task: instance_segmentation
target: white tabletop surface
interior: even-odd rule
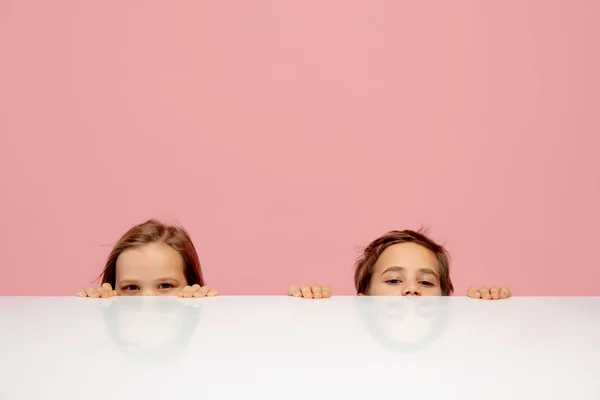
[[[0,399],[206,399],[410,399],[527,399],[600,400],[600,297],[514,298],[503,301],[486,301],[461,298],[336,297],[325,300],[309,300],[275,296],[224,296],[215,298],[183,299],[161,297],[97,299],[53,297],[0,297]]]

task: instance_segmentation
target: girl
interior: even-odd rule
[[[444,247],[436,243],[420,231],[404,230],[406,231],[392,231],[378,238],[366,247],[363,253],[356,262],[354,279],[357,295],[394,296],[450,296],[454,289],[451,281],[449,267],[449,256]],[[293,286],[288,289],[289,296],[308,298],[327,298],[331,296],[332,292],[330,287],[317,285],[311,286],[306,285],[301,287]],[[480,299],[505,299],[511,296],[511,291],[507,288],[494,286],[490,288],[484,287],[478,288],[472,287],[467,290],[467,296]]]
[[[130,229],[121,237],[110,253],[102,274],[102,286],[98,288],[88,288],[76,293],[80,297],[105,298],[120,295],[165,296],[196,297],[217,296],[218,292],[205,286],[198,255],[189,235],[183,228],[167,225],[155,220],[149,220]]]

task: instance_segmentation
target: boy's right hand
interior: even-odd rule
[[[330,286],[326,285],[323,286],[319,285],[304,285],[300,287],[296,286],[291,286],[288,291],[288,295],[291,296],[300,298],[317,299],[328,298],[332,296],[332,290]]]
[[[76,295],[79,297],[102,298],[107,298],[117,296],[116,290],[113,290],[111,285],[108,283],[104,283],[101,287],[97,288],[87,288],[78,292]]]

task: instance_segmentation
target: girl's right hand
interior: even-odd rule
[[[76,295],[79,297],[102,298],[107,298],[117,296],[116,290],[113,290],[111,285],[108,283],[104,283],[101,287],[97,288],[87,288],[78,292]]]
[[[332,290],[330,286],[326,285],[304,285],[300,287],[296,286],[291,286],[288,291],[288,295],[291,296],[300,298],[317,299],[328,298],[332,296]]]

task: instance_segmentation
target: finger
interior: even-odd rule
[[[198,298],[202,297],[206,297],[209,290],[210,290],[208,287],[204,286],[205,287],[200,287],[193,295],[193,297]]]
[[[485,300],[487,300],[491,299],[491,295],[489,289],[486,287],[484,287],[479,289],[479,293],[481,294],[481,298]]]
[[[480,294],[477,288],[475,287],[469,287],[467,290],[467,297],[474,298],[480,298]]]
[[[288,295],[296,297],[302,297],[302,294],[299,287],[297,286],[290,286],[288,290]]]
[[[105,298],[112,297],[114,292],[111,285],[108,283],[104,283],[101,288],[100,294],[102,298]]]
[[[183,290],[183,297],[186,298],[190,298],[195,297],[194,295],[199,289],[200,291],[201,286],[197,284],[195,284],[191,286],[186,286]]]
[[[202,288],[203,287],[198,284],[195,284],[191,286],[190,289],[192,292],[196,292]]]
[[[500,299],[500,288],[496,286],[493,286],[490,290],[490,292],[491,298],[495,300]]]
[[[313,298],[316,299],[321,299],[322,297],[322,290],[321,286],[315,285],[314,284],[311,288],[313,294]]]
[[[87,297],[87,295],[85,289],[84,290],[80,290],[80,291],[76,293],[76,296],[81,297]]]
[[[178,297],[187,298],[185,297],[190,297],[191,290],[191,286],[186,286],[178,293]]]
[[[500,290],[500,298],[502,299],[506,299],[510,297],[511,295],[510,289],[506,288],[507,287],[502,287]]]
[[[100,297],[100,295],[96,289],[94,288],[86,288],[85,290],[86,296],[92,298],[96,298]]]
[[[305,285],[301,287],[302,297],[310,299],[314,298],[313,297],[311,289],[311,287],[307,285]]]
[[[323,298],[330,298],[332,295],[332,290],[330,286],[326,285],[327,286],[323,286],[322,290]]]
[[[219,296],[219,292],[217,290],[211,289],[210,289],[207,294],[207,297]]]

